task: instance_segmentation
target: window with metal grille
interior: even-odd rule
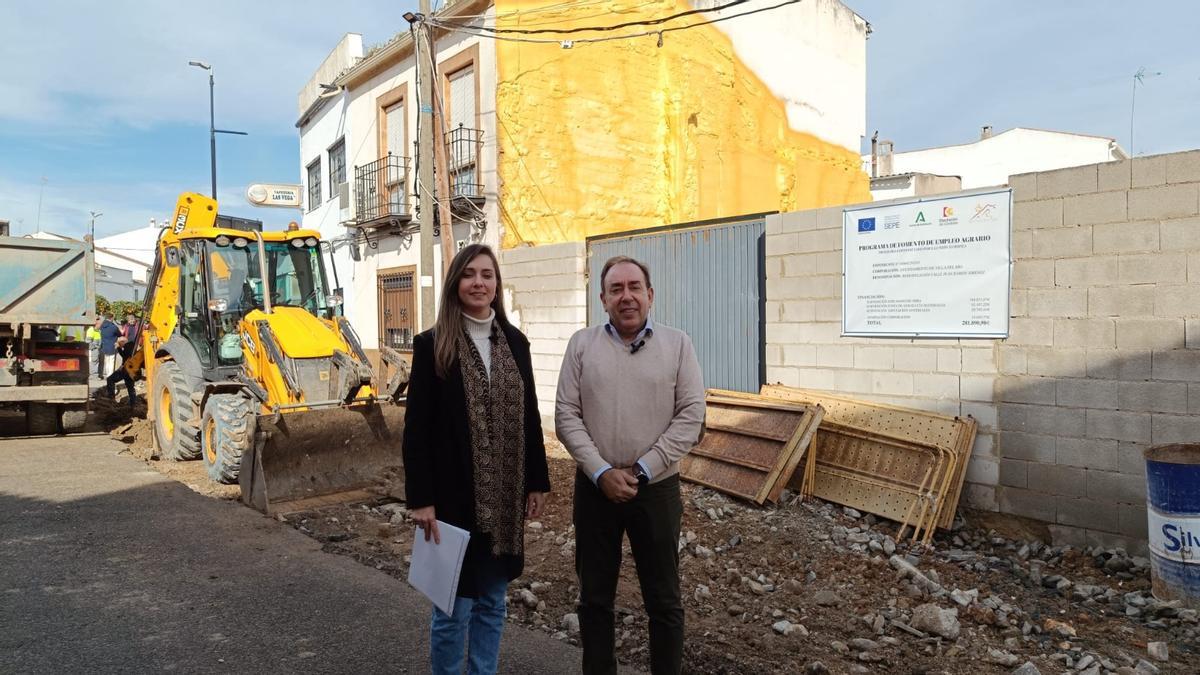
[[[341,139],[328,149],[329,166],[330,198],[334,196],[338,185],[346,182],[345,147],[344,139]]]
[[[385,290],[406,290],[412,288],[413,278],[413,274],[402,274],[393,276],[381,277],[379,281],[381,287]]]
[[[413,337],[415,330],[415,304],[414,285],[415,271],[404,271],[397,273],[381,274],[377,279],[379,291],[379,323],[381,343],[398,350],[411,350]]]
[[[475,133],[477,108],[475,75],[474,66],[468,66],[453,73],[448,77],[449,99],[448,112],[449,130],[447,136],[449,154],[451,195],[476,196],[476,148],[470,141]]]
[[[402,101],[385,108],[385,117],[387,152],[389,156],[404,157],[405,123],[405,107]],[[389,208],[389,213],[396,214],[404,213],[405,209],[407,185],[407,167],[400,163],[389,163],[385,179],[385,186]]]
[[[321,176],[320,157],[307,166],[308,191],[308,210],[311,211],[317,208],[321,202]]]

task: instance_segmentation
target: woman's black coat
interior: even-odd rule
[[[416,335],[414,343],[403,438],[403,452],[407,505],[410,510],[433,505],[437,519],[468,530],[472,534],[458,588],[458,596],[477,597],[475,577],[480,562],[490,555],[490,537],[475,530],[473,462],[464,386],[459,365],[456,360],[444,379],[435,373],[433,329]],[[523,381],[525,392],[525,493],[550,491],[547,463],[527,338],[516,327],[501,325]],[[510,581],[518,577],[523,569],[523,556],[501,556]]]

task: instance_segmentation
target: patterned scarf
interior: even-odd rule
[[[456,343],[464,383],[474,468],[475,512],[477,529],[491,536],[493,555],[520,555],[523,551],[523,533],[525,506],[525,481],[524,384],[504,332],[493,321],[490,381],[479,351],[464,329]]]

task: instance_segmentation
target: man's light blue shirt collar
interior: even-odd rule
[[[645,325],[632,342],[628,344],[623,341],[610,319],[604,326],[605,331],[612,339],[625,348],[632,349],[632,345],[636,344],[645,338],[653,335],[653,329],[652,320],[648,315]]]

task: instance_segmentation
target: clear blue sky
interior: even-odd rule
[[[0,194],[0,217],[12,220],[19,234],[35,229],[42,178],[46,177],[40,227],[73,236],[86,232],[89,209],[105,213],[97,222],[97,236],[131,229],[168,215],[179,191],[209,191],[207,75],[186,63],[195,58],[215,65],[218,127],[250,132],[248,137],[218,136],[218,173],[223,211],[282,223],[296,212],[254,209],[245,203],[244,188],[251,182],[298,182],[297,92],[344,32],[361,32],[368,46],[408,27],[400,15],[415,1],[369,0],[343,3],[267,0],[251,3],[216,0],[203,5],[152,2],[67,0],[58,2],[7,2],[0,9]],[[1194,32],[1200,21],[1200,4],[1186,1],[1148,3],[1014,0],[1003,3],[939,0],[847,0],[875,29],[868,42],[868,136],[876,129],[902,150],[970,141],[985,123],[999,131],[1017,125],[1113,136],[1128,150],[1131,77],[1140,67],[1163,72],[1138,90],[1136,153],[1151,154],[1200,147],[1200,52]]]

